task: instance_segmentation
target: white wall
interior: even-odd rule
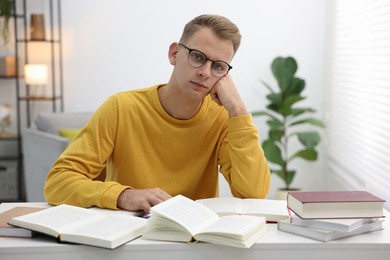
[[[278,55],[295,57],[299,64],[298,75],[306,80],[307,88],[305,92],[309,99],[304,103],[318,109],[320,118],[323,114],[324,62],[325,12],[326,0],[262,0],[252,1],[230,0],[218,1],[200,0],[196,1],[174,0],[113,0],[109,1],[97,0],[64,0],[62,5],[63,60],[65,112],[82,111],[93,111],[111,94],[121,91],[149,86],[168,81],[172,68],[167,59],[168,45],[174,41],[178,41],[185,23],[197,15],[204,13],[216,13],[226,16],[238,25],[243,36],[242,44],[232,64],[234,68],[231,73],[247,106],[250,111],[264,109],[266,88],[258,80],[262,79],[269,83],[274,84],[269,66],[273,59]],[[296,162],[299,173],[293,185],[309,189],[322,188],[322,157],[316,164]],[[262,119],[256,118],[255,121],[262,137],[267,134],[267,129]],[[272,179],[272,190],[282,185],[275,175]]]

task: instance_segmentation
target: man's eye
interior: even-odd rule
[[[219,71],[226,71],[227,69],[227,65],[221,62],[215,62],[213,66],[213,69]]]
[[[192,52],[191,55],[192,60],[196,62],[202,63],[206,60],[205,59],[204,55],[201,54],[196,52]]]

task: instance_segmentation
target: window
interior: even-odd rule
[[[329,50],[329,65],[327,113],[327,138],[328,142],[326,179],[328,188],[332,189],[367,190],[380,197],[387,200],[385,208],[390,210],[390,68],[390,1],[384,0],[336,0],[331,3],[330,12],[332,17],[330,27]]]

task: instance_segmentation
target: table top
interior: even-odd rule
[[[384,229],[328,242],[323,242],[284,232],[278,230],[276,224],[269,224],[269,231],[253,245],[251,249],[241,249],[233,248],[206,243],[184,243],[155,241],[145,240],[141,238],[136,239],[114,250],[110,250],[88,246],[58,243],[55,242],[54,238],[43,236],[39,236],[32,238],[22,238],[0,237],[0,258],[3,259],[2,255],[9,257],[30,254],[29,259],[36,259],[31,257],[31,254],[36,255],[38,259],[42,259],[42,255],[58,256],[67,257],[71,254],[72,260],[78,259],[83,253],[96,255],[97,259],[107,257],[115,251],[118,256],[118,260],[129,256],[141,256],[156,257],[160,259],[170,259],[179,252],[186,254],[186,260],[192,259],[196,259],[199,255],[211,257],[215,254],[219,256],[223,255],[228,259],[249,259],[261,255],[268,255],[271,257],[278,257],[290,254],[288,259],[295,259],[297,252],[300,252],[300,260],[303,254],[309,257],[315,257],[316,260],[323,259],[329,259],[329,253],[338,254],[331,259],[345,259],[351,257],[351,254],[355,254],[357,258],[372,255],[374,252],[378,257],[371,259],[388,259],[390,252],[390,223],[388,219],[390,216],[389,212],[385,211]],[[6,203],[0,205],[0,212],[4,211],[17,205],[22,206],[28,206],[47,207],[47,203]],[[321,252],[328,252],[327,254],[319,253]],[[242,258],[244,254],[246,257]]]

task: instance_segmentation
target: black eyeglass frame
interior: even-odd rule
[[[195,68],[199,68],[203,66],[207,61],[211,61],[212,63],[212,68],[214,64],[218,62],[221,62],[227,65],[228,66],[228,70],[227,71],[224,75],[220,76],[216,76],[213,71],[214,70],[211,70],[213,75],[216,77],[221,77],[221,78],[228,74],[231,69],[233,69],[233,67],[231,65],[224,61],[220,60],[215,60],[215,61],[208,58],[203,52],[196,49],[194,49],[190,48],[183,44],[184,43],[179,42],[179,45],[183,47],[189,51],[187,58],[188,63],[193,67]],[[198,53],[202,54],[205,58],[205,62],[199,66],[193,66],[189,61],[189,57],[192,51],[200,52]]]

